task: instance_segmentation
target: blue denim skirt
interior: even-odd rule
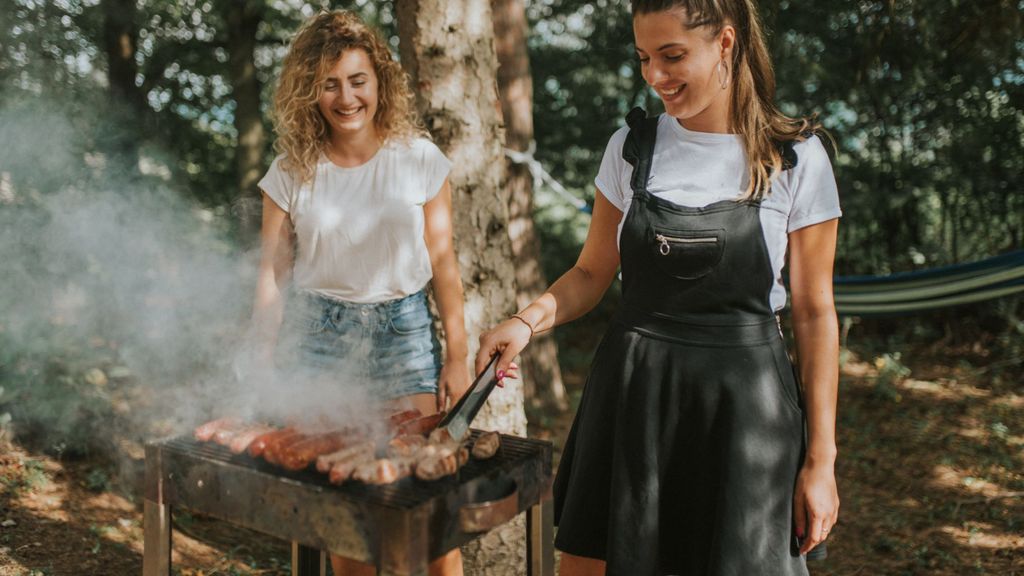
[[[369,387],[368,393],[383,400],[410,395],[437,392],[441,366],[441,346],[433,328],[432,318],[424,289],[414,294],[399,299],[369,304],[354,303],[327,298],[310,292],[302,292],[288,305],[286,326],[293,346],[292,354],[295,367],[301,372],[313,371],[321,379],[337,379],[342,383],[365,382]]]

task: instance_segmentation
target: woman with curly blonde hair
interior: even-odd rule
[[[407,78],[380,36],[350,12],[338,10],[314,15],[297,34],[284,61],[274,102],[277,156],[259,185],[263,193],[261,255],[253,317],[262,344],[260,356],[270,364],[283,323],[297,340],[298,367],[342,384],[348,381],[367,382],[370,394],[397,408],[415,408],[427,415],[455,402],[470,384],[462,289],[452,238],[451,191],[447,177],[452,164],[426,136],[415,117]],[[425,294],[426,285],[431,282],[446,340],[444,362]],[[430,564],[430,574],[463,574],[458,549]],[[372,566],[332,556],[335,574],[373,574]],[[296,289],[285,320],[285,286],[290,280]]]

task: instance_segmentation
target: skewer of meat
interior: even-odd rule
[[[211,440],[214,435],[223,428],[237,427],[240,423],[239,419],[232,417],[226,417],[204,423],[194,429],[194,438],[199,441],[205,442]]]
[[[295,443],[283,448],[279,456],[280,463],[285,469],[296,471],[304,469],[320,455],[336,452],[358,439],[349,431],[335,431],[313,436]]]
[[[233,424],[220,427],[213,435],[210,439],[213,442],[222,446],[228,446],[233,438],[240,432],[252,426],[252,425],[240,421]]]
[[[228,448],[235,454],[240,454],[245,451],[256,439],[268,433],[277,430],[269,425],[252,425],[237,432],[233,437],[228,444]]]
[[[500,447],[500,436],[496,431],[482,433],[474,443],[472,450],[472,457],[479,459],[488,459],[494,456]]]

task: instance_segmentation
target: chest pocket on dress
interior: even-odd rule
[[[677,279],[694,280],[704,276],[717,266],[722,257],[725,241],[724,229],[678,230],[655,228],[653,232],[653,240],[651,247],[653,260],[664,273]]]

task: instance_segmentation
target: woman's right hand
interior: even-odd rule
[[[507,375],[510,369],[515,370],[512,360],[526,347],[530,340],[532,332],[525,322],[517,318],[509,318],[489,330],[480,335],[480,346],[476,358],[476,374],[483,372],[491,358],[496,354],[500,354],[495,368],[499,382]]]

